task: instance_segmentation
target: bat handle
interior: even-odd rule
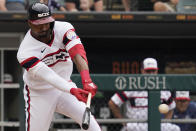
[[[91,100],[91,98],[92,94],[90,92],[88,95],[86,106],[88,108],[90,108]]]

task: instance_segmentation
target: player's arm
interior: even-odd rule
[[[123,103],[128,100],[128,99],[127,95],[123,92],[119,92],[117,93],[116,93],[113,95],[108,103],[109,107],[113,113],[116,118],[123,118],[123,114],[122,116],[120,108]]]
[[[78,45],[73,47],[73,48],[69,50],[69,53],[74,56],[72,56],[72,59],[76,65],[77,69],[80,73],[81,77],[84,90],[86,90],[92,93],[92,97],[94,97],[96,93],[97,89],[97,86],[92,82],[89,72],[88,62],[87,60],[85,51],[83,45],[80,44],[78,47]]]
[[[86,55],[86,52],[83,45],[82,44],[79,37],[76,34],[74,29],[69,29],[65,34],[63,40],[63,42],[65,45],[66,50],[69,52],[71,58],[74,62],[76,65],[77,69],[81,76],[83,86],[84,90],[88,91],[92,93],[92,97],[94,97],[97,91],[97,86],[92,82],[89,71],[88,62]]]
[[[83,59],[81,55],[77,54],[76,54],[74,58],[73,59],[73,60],[76,65],[78,71],[80,72],[84,70],[89,70],[87,62]]]
[[[82,96],[82,94],[88,95],[88,92],[80,89],[76,87],[76,86],[73,82],[69,82],[65,80],[61,77],[55,72],[36,57],[30,57],[26,59],[24,53],[22,56],[22,53],[18,53],[17,56],[18,59],[21,66],[25,68],[32,77],[36,77],[41,79],[52,85],[58,89],[62,91],[70,93],[75,96],[76,96],[78,100],[85,102],[86,102],[87,98]]]
[[[110,100],[109,99],[108,105],[112,112],[115,118],[119,118],[120,119],[124,117],[121,112],[121,108],[120,108],[123,103],[127,100],[127,98],[123,92],[119,93],[115,93]],[[122,123],[123,126],[127,125],[125,124],[127,123]]]
[[[121,114],[120,107],[115,104],[111,99],[108,103],[108,105],[112,112],[115,118],[123,118],[123,115]]]
[[[176,106],[176,104],[174,100],[175,96],[175,92],[170,92],[170,96],[169,94],[164,100],[163,98],[161,103],[163,104],[167,104],[169,106],[169,110],[168,113],[164,114],[164,118],[167,119],[172,119],[173,114],[174,110],[174,109]]]

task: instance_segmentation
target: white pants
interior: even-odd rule
[[[125,128],[124,126],[123,129],[120,131],[148,131],[148,124],[146,123],[128,123]],[[181,131],[179,126],[175,125],[177,124],[165,123],[161,123],[161,131]]]
[[[82,117],[85,110],[85,105],[84,103],[77,100],[77,98],[69,93],[63,92],[55,88],[39,90],[33,90],[31,89],[26,86],[24,89],[25,108],[26,116],[26,131],[48,131],[55,111],[56,112],[57,112],[71,118],[76,121],[80,126],[82,122]],[[98,124],[93,116],[91,115],[90,119],[90,123],[88,131],[101,131],[101,130]]]

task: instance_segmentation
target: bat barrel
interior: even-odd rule
[[[86,130],[89,128],[89,125],[84,123],[83,122],[82,127],[85,131]]]
[[[82,128],[85,130],[87,130],[89,128],[90,120],[90,108],[86,108],[86,109],[83,116],[82,124]]]
[[[82,127],[85,131],[86,130],[89,128],[90,120],[90,111],[91,97],[91,93],[89,93],[88,96],[86,106],[85,113],[84,111],[82,122]]]

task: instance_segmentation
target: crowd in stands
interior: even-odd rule
[[[103,11],[103,0],[69,0],[40,0],[40,1],[41,2],[46,4],[47,5],[52,9],[50,10],[63,11],[68,11],[72,12],[81,11],[99,11],[97,12]],[[0,0],[0,11],[10,11],[17,10],[21,11],[22,10],[26,10],[31,3],[39,1],[37,0]]]
[[[108,10],[107,5],[108,7],[108,4],[118,3],[123,8],[119,9],[115,9],[117,10],[124,11],[149,11],[174,12],[176,11],[176,7],[179,1],[180,0],[39,0],[42,2],[48,5],[52,9],[50,10],[65,11],[75,12],[78,11],[98,11],[96,12],[106,11]],[[38,0],[0,0],[0,11],[25,10],[29,7],[27,6],[33,2],[40,1]],[[113,7],[111,10],[115,10]]]
[[[167,12],[174,12],[176,11],[176,7],[179,1],[180,0],[122,0],[122,3],[124,7],[125,11],[150,11]]]
[[[26,4],[24,0],[0,0],[0,11],[16,10],[25,10],[25,4]]]

